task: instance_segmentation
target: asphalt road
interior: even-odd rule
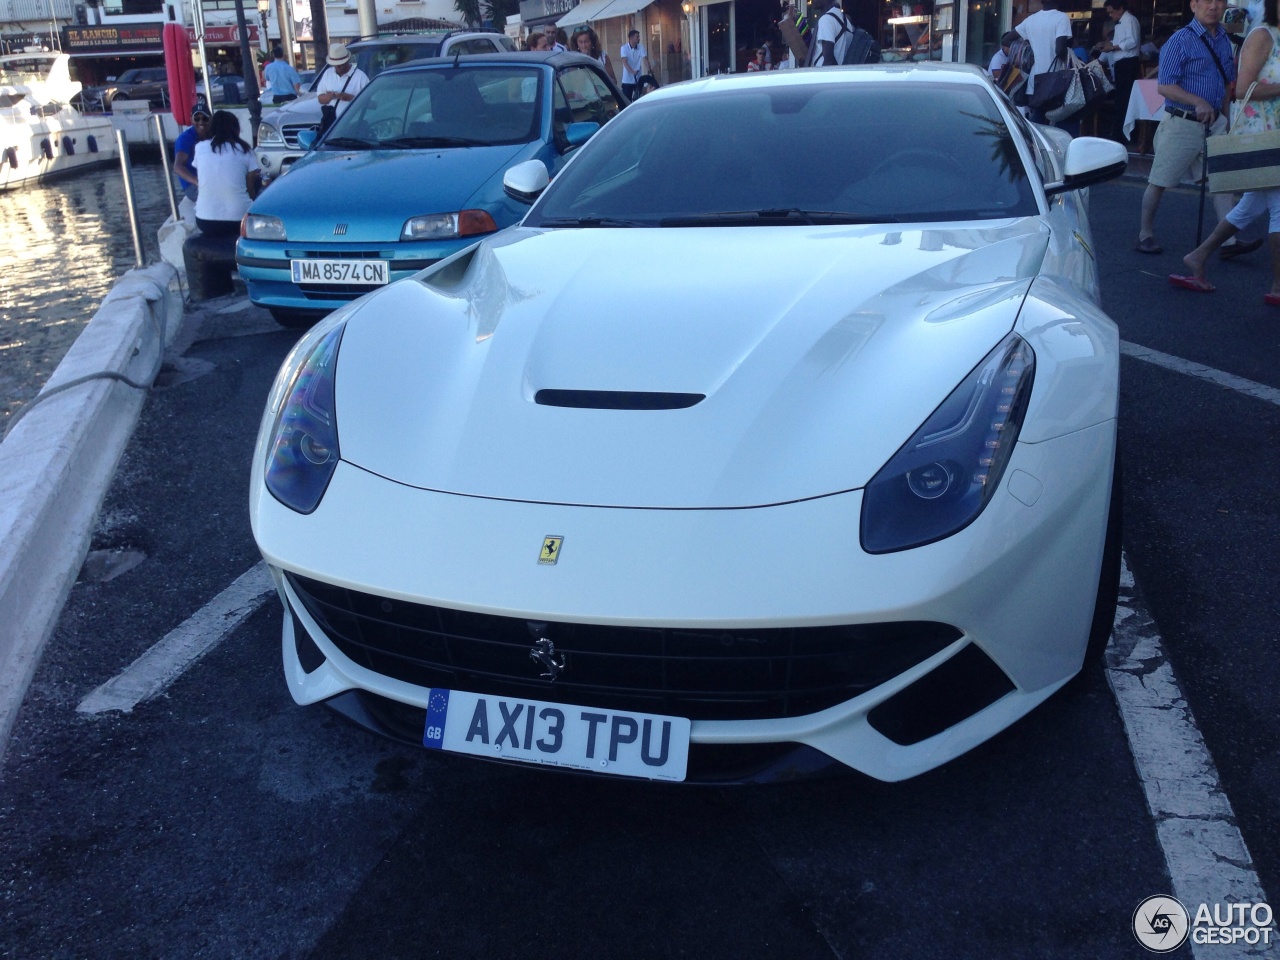
[[[679,787],[573,777],[430,754],[381,742],[321,709],[294,707],[279,671],[279,605],[267,602],[160,696],[126,713],[77,714],[76,705],[258,562],[246,517],[247,463],[268,383],[296,336],[264,325],[257,334],[199,342],[186,355],[212,365],[208,374],[153,392],[104,509],[94,547],[146,558],[110,580],[83,579],[74,590],[20,714],[0,782],[0,955],[17,958],[686,957],[1128,958],[1150,956],[1131,935],[1131,915],[1144,897],[1171,892],[1169,871],[1115,702],[1100,664],[1011,730],[941,770],[896,786],[850,774],[800,784],[739,788]],[[1277,650],[1278,516],[1280,405],[1144,361],[1125,359],[1121,375],[1127,559],[1209,748],[1265,891],[1280,891],[1280,754]],[[1168,194],[1158,224],[1166,256],[1133,253],[1140,185],[1123,181],[1093,190],[1094,244],[1103,262],[1104,300],[1125,341],[1280,389],[1280,310],[1262,305],[1270,273],[1264,251],[1215,268],[1216,295],[1174,291],[1164,280],[1194,236],[1195,196]]]

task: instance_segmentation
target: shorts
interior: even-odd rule
[[[1265,212],[1269,213],[1269,226],[1268,233],[1280,233],[1280,188],[1246,192],[1237,204],[1224,218],[1239,230],[1243,229]]]
[[[1202,154],[1204,149],[1205,127],[1197,121],[1166,114],[1159,124],[1154,139],[1154,155],[1148,180],[1151,185],[1164,188],[1176,187],[1186,179],[1198,184],[1203,174]],[[1209,133],[1225,132],[1226,118],[1220,115],[1210,128]]]

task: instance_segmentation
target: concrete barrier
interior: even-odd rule
[[[137,421],[147,391],[124,383],[119,376],[150,387],[166,348],[177,337],[184,311],[174,268],[164,263],[128,272],[118,281],[51,377],[38,398],[0,444],[0,765],[12,726],[43,649],[87,553],[96,516]]]

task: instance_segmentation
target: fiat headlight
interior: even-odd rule
[[[491,215],[482,210],[464,210],[459,212],[425,215],[409,219],[403,226],[401,240],[420,240],[447,239],[493,232],[499,229]]]
[[[260,240],[283,241],[287,239],[286,231],[283,221],[277,217],[258,214],[248,214],[243,221],[243,236],[247,239]]]
[[[342,324],[325,334],[296,368],[283,392],[283,400],[272,431],[265,466],[265,484],[279,502],[305,515],[316,509],[340,460],[335,411],[335,369],[339,346],[346,324]]]
[[[953,535],[977,518],[995,491],[1010,457],[1026,412],[1034,377],[1034,352],[1022,338],[1011,333],[983,360],[872,479],[864,493],[861,522],[862,549],[873,554],[892,552],[919,546]]]
[[[257,141],[260,144],[273,143],[283,143],[283,139],[279,131],[272,124],[265,122],[259,123]]]

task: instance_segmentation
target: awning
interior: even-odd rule
[[[556,22],[557,26],[563,28],[575,26],[593,20],[600,19],[599,12],[610,6],[615,0],[583,0]]]
[[[592,19],[604,19],[635,14],[649,5],[654,0],[612,0],[604,10],[599,13]]]

